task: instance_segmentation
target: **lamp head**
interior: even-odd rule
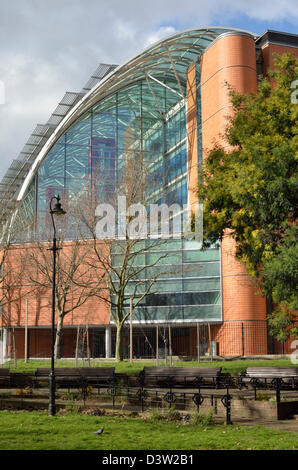
[[[52,215],[59,216],[66,214],[66,212],[62,207],[60,202],[60,198],[59,194],[56,198],[55,196],[56,202],[54,208],[51,207],[50,212]]]

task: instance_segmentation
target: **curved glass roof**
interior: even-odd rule
[[[179,94],[184,98],[186,71],[191,64],[198,62],[202,54],[220,35],[227,33],[237,33],[249,35],[255,39],[257,35],[243,30],[221,27],[210,27],[189,30],[177,33],[159,41],[147,48],[142,52],[121,66],[100,64],[80,93],[67,92],[45,125],[37,125],[18,158],[14,160],[0,184],[0,200],[5,201],[7,207],[21,201],[37,169],[52,146],[66,130],[74,122],[93,105],[122,88],[140,80],[161,81],[167,78],[171,78],[176,80],[177,85],[173,91]]]

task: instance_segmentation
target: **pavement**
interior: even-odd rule
[[[233,424],[237,424],[251,426],[264,426],[264,427],[283,431],[287,431],[292,432],[298,434],[298,416],[296,419],[278,420],[266,420],[258,419],[250,420],[242,419],[234,420],[232,419]]]

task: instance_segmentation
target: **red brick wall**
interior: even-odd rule
[[[197,202],[198,169],[198,155],[197,140],[198,136],[197,129],[197,109],[196,105],[197,101],[196,82],[196,68],[194,64],[187,70],[187,127],[188,161],[188,191],[189,205],[191,210],[194,209]]]
[[[254,40],[248,36],[235,34],[218,39],[203,55],[201,65],[202,127],[203,157],[205,157],[216,142],[227,148],[228,146],[223,134],[232,111],[228,91],[227,83],[234,89],[243,93],[256,92],[257,88],[256,57]],[[222,274],[223,318],[224,322],[244,320],[250,321],[255,320],[266,320],[266,303],[264,298],[256,295],[256,291],[243,266],[235,259],[235,242],[227,233],[222,242],[221,256]],[[224,355],[238,355],[242,345],[230,339],[228,331],[223,334],[224,326],[213,328],[213,339],[218,341],[220,349],[219,354]],[[247,337],[244,354],[254,354],[253,338]],[[263,337],[264,345],[262,349],[263,354],[267,352],[266,343],[267,338]]]
[[[298,57],[298,49],[293,47],[278,45],[268,43],[262,48],[263,64],[263,73],[265,76],[268,69],[269,67],[271,70],[274,66],[274,59],[273,54],[279,54],[290,53],[294,55],[296,57]]]
[[[12,294],[14,301],[3,305],[3,311],[2,320],[4,326],[15,326],[19,327],[25,325],[26,302],[28,302],[28,326],[51,326],[51,317],[52,295],[51,289],[47,289],[43,287],[37,288],[27,280],[25,271],[14,288]],[[101,325],[109,323],[109,304],[96,297],[90,297],[83,305],[68,313],[64,320],[64,326],[85,324],[94,325]],[[34,249],[30,245],[18,245],[10,248],[8,257],[4,269],[11,271],[13,277],[13,272],[19,272],[22,265],[25,261],[27,254],[27,249]],[[71,250],[71,243],[67,242],[63,247],[62,253],[67,257],[67,251]],[[68,303],[75,305],[75,296],[79,295],[78,288]],[[56,320],[57,318],[57,308],[56,310]],[[90,248],[90,257],[92,252]]]

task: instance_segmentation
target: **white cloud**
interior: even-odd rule
[[[150,45],[155,43],[162,39],[175,33],[176,31],[175,27],[171,26],[163,26],[159,28],[159,29],[148,36],[147,40],[145,40],[145,46],[150,46]]]
[[[11,0],[7,2],[1,2],[0,25],[0,81],[5,91],[5,101],[0,107],[0,180],[13,158],[16,158],[37,123],[42,123],[46,121],[66,91],[79,91],[96,68],[99,62],[121,64],[154,42],[179,30],[194,28],[217,24],[222,25],[237,24],[238,17],[247,18],[249,25],[247,29],[251,30],[251,20],[285,21],[296,26],[298,18],[298,2],[294,0],[208,0],[149,0],[62,0],[31,0]]]
[[[116,38],[120,40],[130,41],[134,41],[136,36],[137,30],[131,23],[131,22],[119,20],[116,20],[116,22],[114,26],[115,34]]]
[[[271,0],[252,0],[248,1],[244,0],[233,1],[229,0],[223,0],[222,4],[230,14],[234,14],[238,12],[245,14],[250,18],[258,20],[275,21],[286,20],[295,24],[297,24],[298,14],[298,4],[296,0],[281,0],[277,1]],[[213,0],[212,3],[217,3]]]

